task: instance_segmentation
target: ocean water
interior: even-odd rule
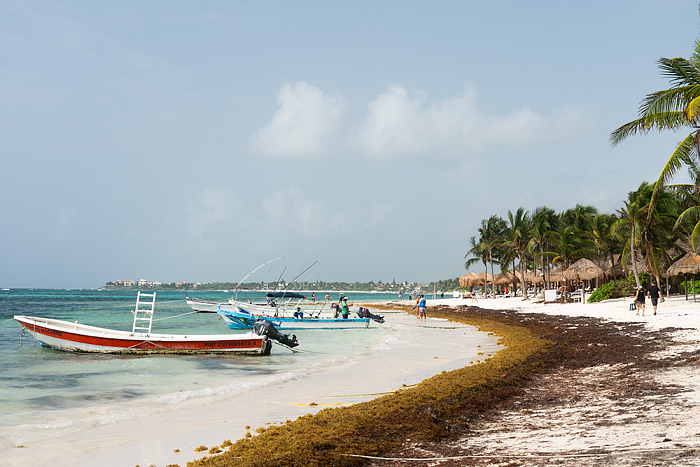
[[[294,351],[274,344],[271,356],[218,355],[109,355],[62,352],[43,347],[27,334],[20,340],[20,325],[11,318],[15,315],[47,317],[122,330],[131,330],[137,291],[12,289],[0,291],[0,442],[0,449],[138,417],[237,393],[272,384],[280,384],[331,368],[352,364],[353,357],[381,351],[401,337],[396,328],[390,324],[373,326],[369,329],[326,331],[295,331],[300,344]],[[245,332],[230,330],[217,314],[195,313],[185,304],[185,292],[162,291],[158,293],[152,329],[156,333],[196,333],[200,334]],[[364,302],[394,300],[396,294],[348,294],[351,300]],[[203,300],[226,301],[232,294],[223,292],[190,292],[192,296]],[[263,293],[239,293],[238,299],[260,300]],[[318,300],[326,293],[316,293]]]

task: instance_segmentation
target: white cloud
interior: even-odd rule
[[[316,156],[333,149],[337,144],[336,140],[339,120],[343,112],[343,105],[339,98],[327,96],[318,88],[303,81],[299,81],[293,85],[285,84],[277,95],[279,108],[273,117],[271,122],[253,135],[251,145],[254,151],[259,154],[272,156],[305,157]]]
[[[462,95],[455,98],[428,103],[422,93],[412,97],[401,85],[392,85],[386,93],[380,95],[368,105],[368,115],[360,126],[357,135],[358,144],[366,155],[385,158],[404,155],[428,153],[438,156],[452,156],[495,146],[526,144],[540,140],[548,134],[547,129],[550,123],[546,118],[528,109],[515,110],[506,116],[489,115],[480,110],[476,104],[477,92],[468,86]]]
[[[389,158],[428,154],[438,157],[449,158],[496,149],[519,147],[565,138],[590,126],[580,111],[574,108],[566,108],[551,116],[546,116],[527,108],[515,109],[504,115],[484,112],[477,105],[477,91],[471,86],[466,86],[462,95],[439,101],[429,101],[422,91],[410,93],[400,84],[394,84],[367,105],[367,114],[356,126],[356,131],[339,128],[343,110],[340,99],[325,96],[321,90],[302,81],[293,85],[285,84],[277,97],[280,107],[269,124],[253,135],[252,146],[261,154],[293,157],[332,154],[341,148],[346,152],[350,149],[363,156],[373,158]],[[340,135],[353,134],[349,141],[340,141]]]

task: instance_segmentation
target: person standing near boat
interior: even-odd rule
[[[341,301],[341,312],[343,319],[348,319],[350,311],[347,302],[347,297],[343,297]]]

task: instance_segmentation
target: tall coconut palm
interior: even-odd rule
[[[546,279],[545,283],[549,283],[548,266],[548,261],[545,261],[545,256],[550,255],[550,246],[559,223],[559,218],[554,210],[546,207],[539,207],[534,212],[532,216],[532,236],[528,245],[528,252],[531,252],[535,257],[540,256],[540,266]]]
[[[499,262],[500,251],[500,247],[503,241],[503,232],[505,228],[505,221],[497,215],[491,215],[488,220],[482,220],[481,225],[478,230],[480,237],[479,243],[483,243],[488,255],[488,260],[491,270],[491,290],[495,291],[494,274],[493,264]]]
[[[508,222],[505,232],[506,241],[502,244],[513,253],[515,257],[519,258],[521,281],[524,301],[528,299],[525,277],[525,272],[526,258],[525,254],[531,237],[531,221],[529,213],[520,206],[514,215],[509,209],[508,214]]]

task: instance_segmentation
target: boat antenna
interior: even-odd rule
[[[236,300],[238,299],[237,295],[238,289],[239,286],[249,277],[257,271],[266,265],[275,261],[282,259],[282,257],[278,257],[273,259],[272,259],[265,262],[260,265],[247,274],[236,286],[235,290],[235,294]]]

